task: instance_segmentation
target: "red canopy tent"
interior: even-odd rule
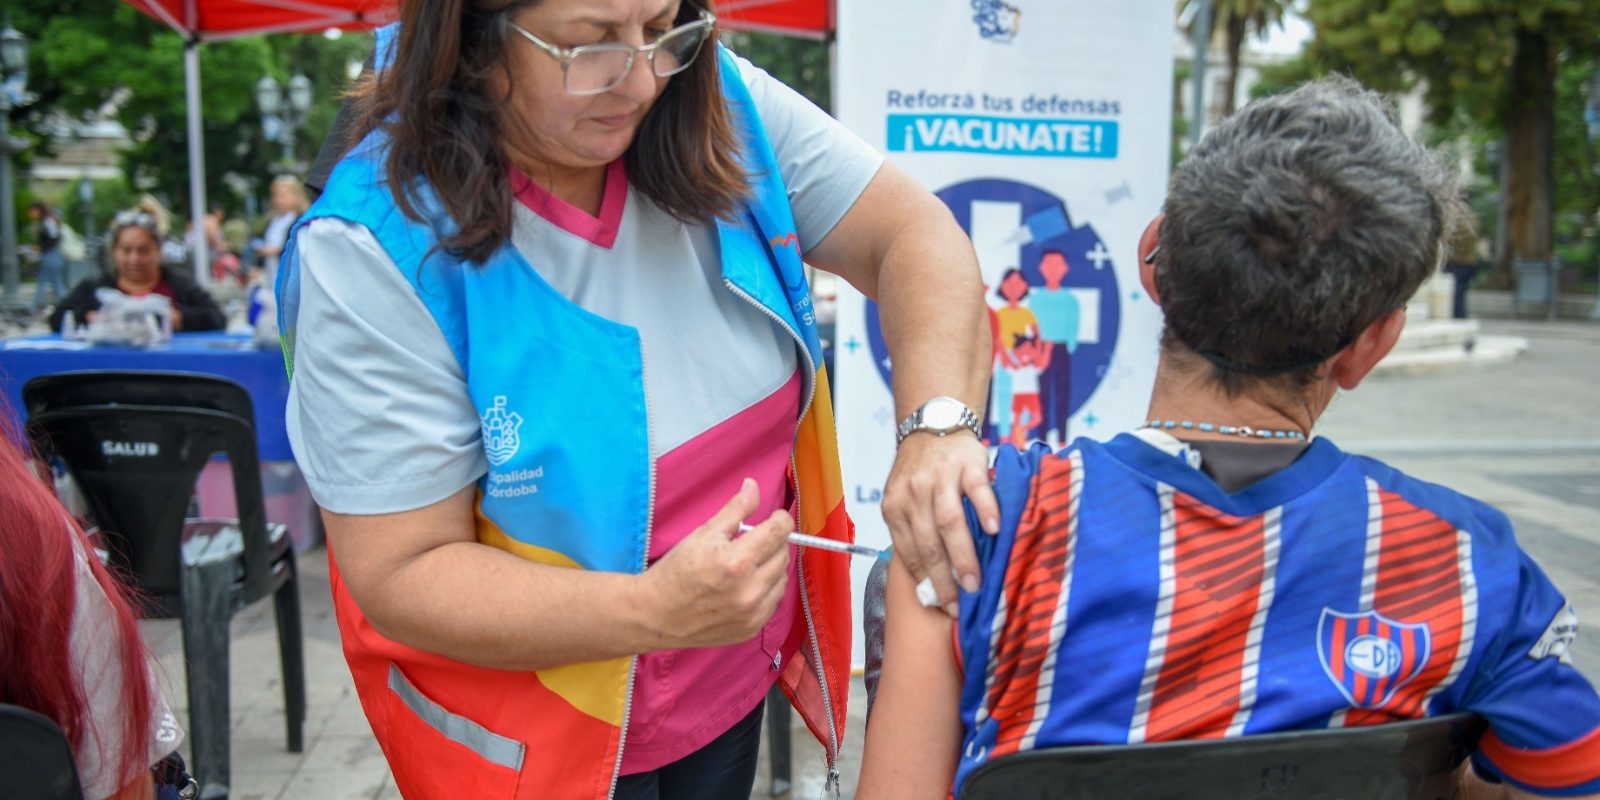
[[[358,29],[382,25],[397,17],[397,0],[125,0],[133,7],[172,28],[186,39],[186,79],[190,168],[191,214],[197,217],[205,208],[198,46],[205,42],[262,34],[325,30],[331,28]],[[716,9],[725,26],[731,29],[757,30],[824,39],[832,29],[833,13],[832,0],[723,0]],[[194,264],[197,280],[204,285],[210,277],[204,237],[196,237]]]
[[[764,31],[818,39],[825,38],[834,28],[834,3],[830,0],[721,0],[717,5],[717,15],[725,28]]]
[[[215,41],[252,35],[304,31],[319,31],[331,28],[361,28],[384,24],[394,18],[397,8],[394,0],[127,0],[133,7],[167,25],[192,41]]]

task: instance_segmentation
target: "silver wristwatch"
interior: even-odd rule
[[[914,411],[900,422],[897,428],[897,445],[913,432],[927,431],[942,437],[961,430],[968,430],[981,439],[980,421],[978,415],[961,401],[949,396],[936,396]]]

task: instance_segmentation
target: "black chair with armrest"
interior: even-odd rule
[[[1374,726],[1275,733],[1225,739],[1144,744],[1052,748],[1005,756],[976,769],[962,789],[961,800],[1213,800],[1237,800],[1241,798],[1314,798],[1318,800],[1443,800],[1456,796],[1455,770],[1474,749],[1485,725],[1482,719],[1469,713]]]
[[[30,709],[8,704],[0,704],[0,800],[82,800],[83,794],[75,759],[66,735],[54,721]]]
[[[114,379],[105,374],[79,373],[88,388],[73,393],[68,374],[33,380],[24,389],[30,431],[43,455],[58,457],[83,494],[92,519],[101,530],[111,563],[131,577],[142,594],[147,615],[181,619],[188,685],[192,763],[205,797],[225,796],[230,778],[229,621],[238,610],[270,595],[274,602],[283,679],[288,750],[302,751],[305,704],[303,648],[295,556],[285,527],[267,524],[248,394],[234,382],[208,376],[131,372]],[[185,519],[200,472],[218,452],[229,458],[239,516],[237,520]],[[172,405],[157,404],[164,380],[175,386]],[[119,379],[126,390],[121,396],[141,402],[108,402]]]

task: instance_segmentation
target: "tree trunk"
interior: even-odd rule
[[[1553,178],[1555,61],[1547,39],[1543,34],[1524,32],[1519,35],[1517,50],[1513,61],[1506,127],[1507,168],[1505,186],[1507,234],[1505,261],[1498,266],[1506,274],[1516,259],[1549,259],[1552,255],[1554,184]]]
[[[1245,38],[1247,19],[1230,11],[1227,21],[1226,40],[1228,72],[1228,81],[1223,96],[1223,116],[1229,116],[1237,109],[1237,99],[1236,95],[1239,79],[1242,46]]]

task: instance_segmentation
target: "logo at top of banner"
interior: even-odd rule
[[[981,38],[992,42],[1008,43],[1014,39],[1018,33],[1022,11],[1014,5],[998,0],[971,0],[971,7],[974,13],[972,19],[978,28]]]
[[[1123,302],[1111,253],[1088,220],[1073,220],[1063,199],[1039,187],[1001,179],[978,179],[950,186],[937,193],[969,235],[978,254],[988,304],[994,362],[984,439],[991,446],[1040,440],[1059,446],[1069,441],[1068,418],[1088,401],[1105,379],[1117,348]],[[881,379],[892,388],[892,368],[874,302],[866,304],[867,343]],[[1125,187],[1108,194],[1108,206],[1127,197]]]

